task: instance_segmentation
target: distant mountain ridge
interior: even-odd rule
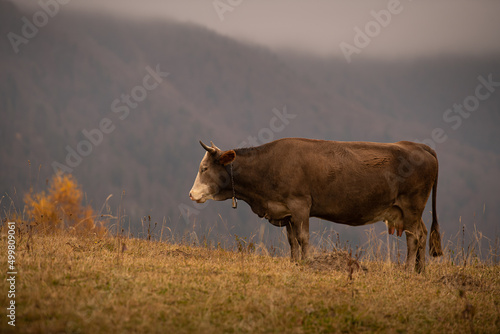
[[[194,25],[172,22],[145,22],[74,13],[65,7],[16,54],[6,38],[1,39],[0,86],[0,109],[4,120],[0,128],[2,172],[0,176],[0,192],[13,194],[15,189],[19,199],[31,184],[39,188],[52,173],[54,162],[64,163],[69,152],[67,147],[87,153],[72,171],[87,193],[87,198],[95,208],[100,208],[109,194],[113,194],[111,207],[116,209],[125,190],[122,205],[133,229],[140,230],[140,218],[149,215],[179,232],[195,227],[205,229],[215,226],[213,233],[247,235],[259,228],[260,221],[245,205],[234,212],[227,203],[214,203],[201,207],[189,202],[188,193],[204,152],[197,140],[214,141],[221,149],[233,148],[253,137],[259,142],[286,137],[303,137],[340,140],[398,141],[429,138],[436,127],[447,131],[448,139],[436,146],[440,162],[438,197],[438,211],[443,231],[456,234],[459,217],[471,228],[475,222],[484,233],[496,234],[499,217],[500,155],[498,126],[500,122],[500,89],[494,92],[454,131],[443,119],[443,113],[475,92],[479,75],[500,81],[500,62],[498,57],[470,58],[447,57],[415,60],[346,62],[342,59],[322,59],[285,53],[274,53],[264,48],[239,42]],[[5,36],[11,31],[19,31],[24,13],[5,1],[0,3],[0,35]],[[284,108],[295,117],[280,131],[261,131],[270,128],[270,121]],[[92,141],[86,135],[99,128],[103,125],[109,132],[94,136],[95,144],[85,152],[82,141]],[[145,78],[158,68],[168,74],[152,90],[153,81]],[[112,108],[126,105],[128,109],[127,116]],[[225,226],[221,219],[229,221],[230,227]],[[361,231],[353,228],[353,235]]]

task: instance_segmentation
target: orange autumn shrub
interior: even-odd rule
[[[75,178],[71,175],[67,174],[55,174],[50,181],[48,192],[42,191],[38,193],[31,191],[25,196],[25,213],[32,223],[30,224],[36,226],[38,230],[49,232],[66,229],[78,233],[95,233],[100,236],[106,233],[107,229],[99,222],[95,221],[96,216],[92,208],[89,206],[82,205],[83,193]]]

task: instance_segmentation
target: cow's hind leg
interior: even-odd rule
[[[427,230],[425,226],[421,217],[417,219],[409,220],[405,219],[405,228],[407,243],[407,261],[406,266],[408,270],[413,270],[413,267],[416,272],[420,273],[424,271],[425,267],[425,250],[427,235]]]
[[[426,251],[425,251],[427,236],[428,231],[424,223],[422,218],[420,218],[420,237],[419,237],[417,253],[416,258],[415,268],[418,273],[423,272],[425,269],[425,257]]]

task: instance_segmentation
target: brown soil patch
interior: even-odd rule
[[[314,254],[307,264],[311,269],[322,271],[339,271],[351,273],[355,272],[360,270],[367,271],[366,267],[362,266],[361,265],[358,260],[354,259],[348,252],[335,250],[328,253],[322,253]]]
[[[482,284],[481,285],[481,281],[469,275],[462,273],[452,273],[454,274],[445,275],[438,279],[438,282],[453,286],[457,288],[463,288],[461,289],[470,288],[480,288]]]

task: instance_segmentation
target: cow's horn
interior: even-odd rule
[[[202,147],[211,154],[215,154],[216,152],[216,148],[212,147],[210,147],[206,145],[200,140],[201,141],[199,141]]]
[[[211,142],[211,147],[217,150],[217,151],[221,151],[211,140],[210,144]]]

